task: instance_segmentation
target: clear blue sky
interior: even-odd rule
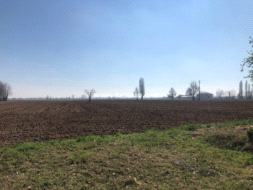
[[[141,1],[135,0],[122,1],[114,0],[88,0],[60,1],[45,0],[41,1],[29,0],[0,0],[0,80],[9,83],[12,87],[13,97],[44,97],[48,95],[52,97],[66,97],[74,94],[76,98],[84,94],[84,89],[96,89],[96,97],[103,96],[122,96],[131,97],[136,86],[138,87],[140,77],[144,78],[146,93],[145,97],[167,96],[170,87],[174,88],[178,94],[184,94],[191,81],[201,80],[201,89],[215,94],[217,89],[229,90],[234,89],[238,93],[239,83],[249,72],[240,72],[242,60],[248,56],[247,50],[252,49],[249,43],[249,36],[253,36],[253,0],[247,0],[240,1],[234,0],[181,0],[150,1],[146,0]]]

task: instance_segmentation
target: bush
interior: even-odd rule
[[[253,146],[253,128],[249,128],[247,131],[247,135],[249,139],[249,141]]]
[[[251,149],[252,146],[248,147],[249,143],[247,145],[247,137],[244,135],[240,135],[233,133],[232,133],[228,130],[226,130],[221,131],[214,131],[203,135],[203,139],[207,142],[214,146],[221,148],[233,150],[242,151],[251,151],[252,147]]]

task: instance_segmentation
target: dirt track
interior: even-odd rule
[[[249,100],[229,100],[194,101],[146,100],[142,101],[130,100],[97,100],[92,102],[82,101],[18,101],[0,102],[0,145],[10,144],[18,142],[31,141],[43,141],[53,139],[61,139],[74,138],[85,135],[90,135],[115,134],[119,132],[124,134],[128,133],[139,132],[154,128],[159,130],[163,130],[179,126],[183,124],[196,123],[204,123],[228,121],[247,119],[253,118],[253,101]]]

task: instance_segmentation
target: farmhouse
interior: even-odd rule
[[[192,98],[192,96],[182,95],[178,95],[177,99],[184,100],[191,100]]]
[[[201,92],[200,95],[200,99],[213,99],[213,94],[211,93],[205,92]],[[196,99],[199,99],[199,94],[197,94]]]

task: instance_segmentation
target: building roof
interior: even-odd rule
[[[183,95],[179,95],[177,96],[184,97],[191,97],[193,96]]]
[[[210,95],[214,95],[212,93],[206,92],[202,92],[199,94],[204,95],[202,94]],[[197,93],[197,95],[198,95],[198,94]]]

